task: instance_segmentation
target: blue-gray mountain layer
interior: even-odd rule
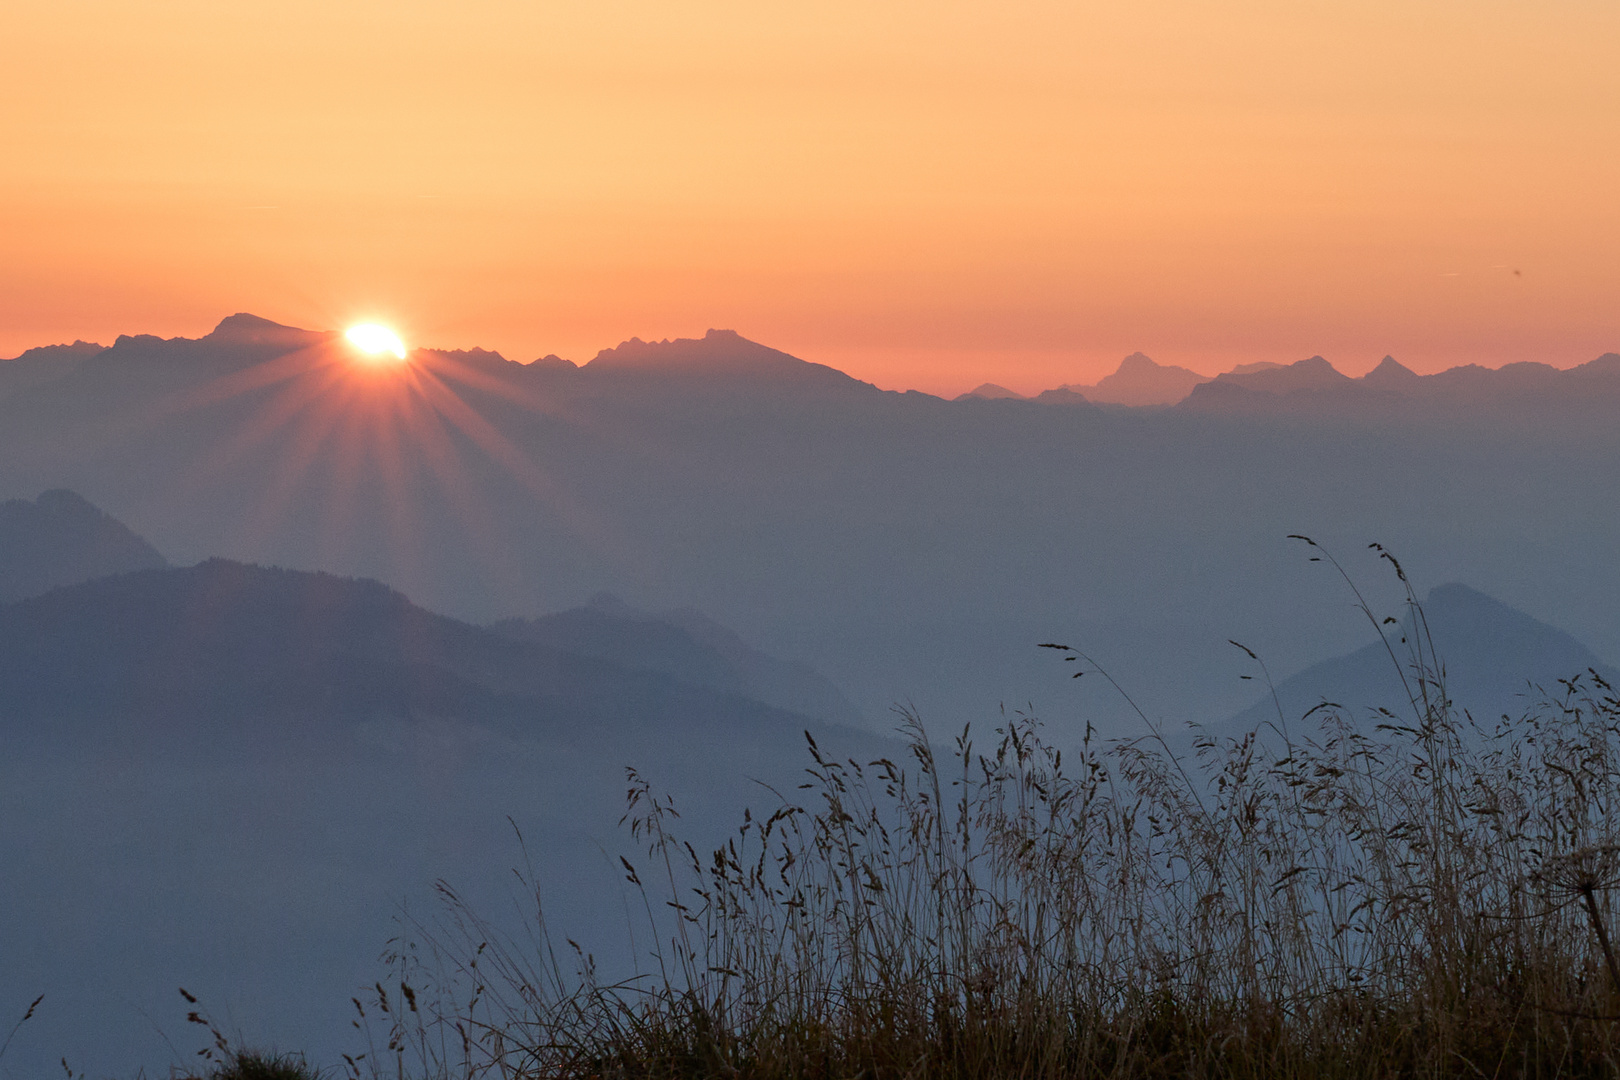
[[[167,566],[165,560],[147,541],[73,492],[58,489],[45,492],[33,501],[14,499],[0,502],[0,603],[36,595],[57,587],[108,575]]]

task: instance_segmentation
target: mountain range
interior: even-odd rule
[[[1124,358],[1116,371],[1092,385],[1066,384],[1057,389],[1081,395],[1088,401],[1138,407],[1173,405],[1187,398],[1198,385],[1210,381],[1208,377],[1179,366],[1158,364],[1139,351]],[[1052,400],[1048,391],[1036,400]]]
[[[1354,378],[1344,375],[1319,355],[1288,364],[1261,362],[1241,365],[1210,378],[1180,366],[1160,365],[1140,352],[1123,359],[1118,369],[1094,384],[1068,384],[1028,397],[994,383],[984,383],[954,400],[1025,400],[1043,404],[1107,404],[1134,407],[1178,407],[1189,411],[1270,413],[1306,411],[1358,415],[1419,405],[1426,410],[1534,410],[1581,405],[1594,395],[1611,403],[1620,392],[1620,354],[1609,353],[1568,370],[1530,361],[1493,369],[1470,364],[1420,376],[1388,355],[1368,373]]]
[[[146,337],[34,350],[0,367],[0,526],[0,900],[0,963],[22,1000],[48,997],[5,1065],[37,1076],[67,1048],[92,1073],[160,1065],[184,1022],[171,988],[186,985],[244,1032],[337,1060],[343,1002],[371,980],[392,919],[430,919],[432,882],[445,878],[483,912],[516,912],[507,867],[529,867],[552,924],[624,972],[624,858],[642,857],[619,830],[629,765],[678,802],[682,833],[700,844],[723,837],[742,810],[796,795],[807,730],[828,753],[865,762],[900,752],[883,727],[896,703],[916,711],[932,733],[984,737],[1011,711],[1035,712],[1057,744],[1142,734],[1141,720],[1106,679],[1073,680],[1040,641],[1082,648],[1165,731],[1197,721],[1230,731],[1265,716],[1240,639],[1280,674],[1285,716],[1330,698],[1360,718],[1405,700],[1345,578],[1381,618],[1403,616],[1405,588],[1371,541],[1399,555],[1411,580],[1441,585],[1426,601],[1456,699],[1484,718],[1525,706],[1539,687],[1620,654],[1618,357],[1561,372],[1535,364],[1417,376],[1391,361],[1355,380],[1321,360],[1243,366],[1173,394],[1192,377],[1136,356],[1096,385],[991,401],[890,392],[724,331],[676,341],[630,341],[581,366],[553,357],[522,365],[480,348],[420,349],[395,367],[361,360],[339,336],[236,314],[199,340]]]
[[[946,401],[925,394],[888,392],[725,331],[674,341],[630,341],[580,366],[553,357],[522,365],[480,349],[419,350],[393,374],[356,361],[339,336],[237,314],[199,340],[121,337],[110,348],[36,351],[0,364],[0,493],[18,496],[69,487],[110,510],[182,565],[213,557],[380,580],[428,608],[477,625],[576,608],[607,592],[642,612],[701,609],[765,652],[824,672],[862,716],[879,723],[894,702],[910,702],[945,727],[993,714],[1002,703],[1051,703],[1069,725],[1080,708],[1102,725],[1130,725],[1129,710],[1102,692],[1068,685],[1032,644],[1057,637],[1089,642],[1152,714],[1174,721],[1241,709],[1226,638],[1250,640],[1286,671],[1348,649],[1360,631],[1342,605],[1342,584],[1305,562],[1285,536],[1308,531],[1343,555],[1351,572],[1374,593],[1390,585],[1364,544],[1380,540],[1428,582],[1466,580],[1534,616],[1566,626],[1601,654],[1620,655],[1613,472],[1620,365],[1610,356],[1564,373],[1536,364],[1415,376],[1391,361],[1354,380],[1319,360],[1242,367],[1195,386],[1180,403],[1147,408],[1085,401],[1084,388],[1049,391],[1036,400]],[[1165,369],[1134,356],[1110,379],[1161,378]]]
[[[1029,397],[988,381],[954,400],[1028,400],[1050,404],[1096,403],[1134,407],[1186,405],[1202,409],[1234,405],[1238,389],[1283,398],[1341,392],[1317,404],[1345,404],[1368,392],[1384,401],[1405,397],[1477,407],[1483,400],[1501,404],[1528,397],[1620,392],[1620,354],[1611,352],[1569,370],[1528,361],[1493,369],[1467,364],[1430,375],[1418,375],[1389,356],[1358,379],[1343,375],[1319,355],[1285,365],[1272,362],[1241,364],[1212,378],[1177,365],[1161,365],[1139,351],[1124,358],[1114,372],[1092,384],[1069,383]],[[628,378],[638,381],[675,379],[678,383],[770,384],[777,388],[839,390],[874,389],[829,366],[808,362],[750,341],[731,330],[711,330],[702,338],[648,342],[635,338],[603,351],[582,367],[553,355],[518,364],[483,349],[430,350],[483,370],[563,377],[578,373],[592,382]],[[150,376],[155,369],[174,370],[201,363],[217,370],[243,366],[338,339],[336,332],[305,331],[243,313],[227,317],[204,339],[161,339],[147,335],[121,336],[115,343],[119,365],[94,363],[109,348],[85,341],[33,348],[10,360],[0,359],[0,400],[72,376],[83,367],[102,380],[113,370]]]
[[[383,717],[465,720],[520,734],[615,743],[617,726],[666,728],[690,739],[702,728],[742,726],[757,734],[778,729],[792,747],[809,718],[778,715],[755,700],[711,689],[713,649],[686,658],[696,673],[690,682],[641,665],[634,654],[623,665],[589,654],[601,636],[588,636],[584,652],[566,651],[568,636],[498,632],[426,612],[381,584],[307,572],[261,568],[214,558],[192,567],[140,570],[59,588],[0,608],[0,711],[31,727],[62,727],[88,719],[122,728],[137,717],[145,725],[210,734],[226,724],[346,723]],[[633,649],[628,620],[620,620],[619,637]],[[683,670],[678,664],[652,661],[667,671]]]

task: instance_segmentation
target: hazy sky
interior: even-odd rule
[[[1133,349],[1212,373],[1239,361],[1324,355],[1354,375],[1389,351],[1417,370],[1533,358],[1567,366],[1620,347],[1620,7],[1609,0],[1037,3],[752,3],[295,0],[7,0],[0,58],[0,356],[42,343],[131,332],[196,335],[237,309],[324,329],[367,315],[394,321],[415,344],[494,347],[519,360],[554,351],[579,362],[626,337],[692,336],[719,326],[889,386],[956,392],[988,378],[1026,391],[1102,375]]]

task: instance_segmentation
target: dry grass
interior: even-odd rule
[[[208,1045],[196,1053],[206,1071],[171,1069],[170,1074],[174,1080],[321,1080],[322,1072],[310,1066],[301,1055],[251,1049],[231,1042],[195,996],[182,987],[178,992],[188,1006],[187,1022],[203,1027],[209,1035]],[[63,1064],[68,1080],[75,1080],[72,1070],[64,1059]]]
[[[982,750],[964,732],[942,756],[914,717],[906,717],[908,761],[836,761],[811,742],[806,788],[764,818],[747,816],[726,846],[703,857],[677,837],[675,810],[633,778],[627,822],[648,857],[625,867],[655,941],[646,978],[602,986],[585,957],[561,963],[538,916],[532,940],[503,940],[447,891],[447,918],[397,954],[394,984],[355,1008],[379,1043],[351,1072],[446,1077],[1528,1077],[1620,1072],[1620,980],[1607,938],[1615,923],[1610,888],[1620,877],[1620,699],[1594,672],[1565,685],[1556,701],[1485,730],[1452,710],[1415,599],[1403,667],[1411,699],[1376,727],[1329,708],[1311,717],[1311,739],[1272,729],[1229,742],[1203,741],[1195,761],[1177,761],[1157,739],[1103,746],[1090,737],[1067,758],[1046,742],[1034,718],[1013,717]]]

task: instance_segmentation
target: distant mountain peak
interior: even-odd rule
[[[1534,705],[1542,692],[1558,692],[1558,680],[1580,675],[1590,668],[1608,680],[1620,677],[1581,642],[1568,633],[1469,586],[1454,582],[1433,587],[1422,604],[1422,613],[1436,652],[1425,660],[1444,666],[1447,693],[1461,716],[1463,709],[1484,724]],[[1280,682],[1273,692],[1219,726],[1229,736],[1275,720],[1279,705],[1289,724],[1311,715],[1306,711],[1326,700],[1338,704],[1352,722],[1368,716],[1370,710],[1382,706],[1403,717],[1410,715],[1410,651],[1420,644],[1412,637],[1414,614],[1409,614],[1385,632],[1385,641],[1373,643],[1351,653],[1320,662]],[[1426,655],[1429,643],[1420,642]]]
[[[123,572],[167,566],[166,561],[147,541],[73,491],[52,488],[31,501],[18,499],[0,502],[0,603],[37,595],[58,587]]]
[[[1603,376],[1613,376],[1620,373],[1620,353],[1609,352],[1570,370],[1570,374],[1574,374],[1578,377]]]
[[[976,399],[985,400],[1025,400],[1023,395],[997,384],[987,382],[959,396],[955,400],[959,401]]]
[[[554,353],[550,353],[533,361],[527,366],[537,369],[543,369],[566,370],[570,371],[577,370],[577,365],[570,361],[559,356]]]
[[[1343,376],[1333,365],[1320,355],[1314,355],[1305,359],[1296,362],[1288,367],[1295,370],[1317,373],[1330,373]]]
[[[733,330],[711,329],[701,338],[681,338],[645,341],[638,337],[631,337],[617,346],[601,350],[587,366],[598,369],[641,367],[688,368],[753,361],[779,362],[783,359],[806,363],[779,351],[746,339]]]
[[[1492,596],[1457,581],[1433,587],[1423,602],[1424,612],[1430,620],[1444,625],[1450,637],[1473,638],[1488,628],[1496,640],[1509,639],[1519,642],[1521,648],[1533,640],[1553,642],[1573,655],[1580,656],[1584,664],[1595,665],[1600,662],[1585,647],[1564,631],[1541,621]]]
[[[1208,377],[1181,366],[1160,364],[1138,350],[1123,358],[1115,372],[1101,379],[1094,385],[1066,384],[1060,389],[1083,395],[1086,400],[1099,403],[1135,406],[1173,405],[1187,397],[1197,385],[1209,381]]]
[[[1340,372],[1319,354],[1288,365],[1269,364],[1265,366],[1243,365],[1217,377],[1216,382],[1234,384],[1250,389],[1274,393],[1287,393],[1299,390],[1318,390],[1351,383],[1349,377]]]
[[[1224,374],[1229,375],[1246,375],[1283,368],[1285,365],[1276,362],[1266,361],[1258,361],[1249,363],[1237,365]]]
[[[627,374],[758,380],[763,378],[801,383],[812,382],[826,386],[863,387],[869,386],[831,367],[807,361],[747,339],[734,330],[711,329],[701,338],[675,338],[650,343],[634,336],[615,347],[602,350],[581,369],[590,375]]]
[[[1088,405],[1092,404],[1084,394],[1068,386],[1044,390],[1030,400],[1048,404],[1058,404],[1070,406]]]
[[[218,334],[245,331],[297,329],[250,313],[240,312],[225,317],[216,326],[213,333]]]
[[[293,335],[313,335],[319,332],[284,325],[249,313],[237,313],[223,318],[206,337],[210,339],[223,339],[235,341],[261,341],[269,339],[277,339]]]
[[[1392,356],[1386,355],[1377,366],[1362,377],[1362,381],[1369,385],[1380,386],[1405,386],[1420,378],[1415,372],[1396,361]]]
[[[532,619],[505,619],[490,628],[509,638],[542,644],[572,654],[600,659],[629,668],[659,672],[684,682],[751,699],[803,715],[858,725],[864,722],[860,712],[829,681],[806,665],[777,659],[747,645],[737,633],[689,607],[656,614],[636,608],[611,592],[596,592],[584,606]]]

